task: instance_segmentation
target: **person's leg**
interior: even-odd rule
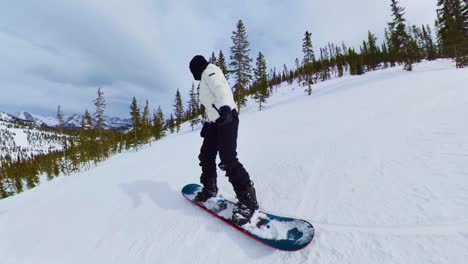
[[[236,111],[234,109],[232,122],[223,126],[218,126],[217,130],[218,138],[218,146],[221,162],[219,166],[222,170],[226,171],[226,175],[233,186],[235,190],[243,190],[251,184],[250,176],[244,167],[239,161],[237,157],[237,139],[238,133],[239,119]]]
[[[209,123],[205,123],[201,131],[201,135],[204,139],[200,150],[199,159],[202,172],[200,177],[200,181],[204,187],[202,192],[200,192],[195,199],[203,202],[207,200],[207,199],[216,195],[218,190],[217,187],[216,159],[216,157],[218,150],[218,138],[216,125]]]
[[[231,123],[218,127],[218,140],[221,163],[220,165],[221,169],[225,170],[228,177],[234,188],[238,201],[237,205],[234,209],[232,219],[233,223],[240,226],[249,222],[255,211],[259,208],[256,196],[255,189],[248,173],[242,164],[238,160],[236,151],[237,145],[237,136],[239,121],[238,116],[236,111],[233,111],[233,119]]]

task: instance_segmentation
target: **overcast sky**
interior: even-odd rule
[[[21,1],[0,1],[0,111],[14,113],[22,110],[44,115],[54,115],[59,103],[66,114],[83,113],[87,108],[94,113],[93,101],[99,86],[103,89],[107,103],[106,115],[127,117],[131,98],[135,95],[141,106],[147,98],[152,109],[160,105],[168,111],[172,108],[174,93],[179,87],[186,102],[192,78],[187,65],[194,54],[210,56],[212,51],[222,50],[228,58],[231,44],[231,35],[239,18],[244,21],[251,46],[251,56],[254,60],[260,50],[266,57],[268,67],[292,66],[296,57],[301,58],[302,39],[306,29],[312,33],[313,46],[317,50],[328,42],[341,43],[357,46],[366,38],[368,30],[376,34],[380,43],[387,22],[391,20],[390,0],[305,0],[295,1],[273,0],[199,1],[179,0],[23,0]],[[436,1],[424,0],[399,0],[406,9],[406,18],[410,24],[434,24]]]

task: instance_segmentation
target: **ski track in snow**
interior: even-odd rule
[[[63,176],[19,195],[0,201],[0,253],[2,264],[43,263],[315,263],[431,263],[465,264],[468,255],[468,69],[455,69],[453,62],[441,60],[415,65],[414,72],[408,73],[396,68],[368,73],[363,76],[349,76],[317,84],[311,96],[306,96],[298,85],[281,86],[262,112],[258,112],[252,103],[241,113],[238,156],[254,180],[261,207],[270,213],[306,219],[315,226],[316,236],[310,245],[302,251],[291,253],[275,251],[263,246],[185,201],[179,191],[186,183],[197,182],[200,173],[197,157],[200,145],[199,128],[193,132],[186,126],[182,132],[141,148],[139,152],[128,152],[113,157],[97,167],[70,177]],[[234,199],[234,194],[227,179],[218,170],[218,185],[227,199]]]

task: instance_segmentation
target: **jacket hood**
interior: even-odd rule
[[[202,55],[197,55],[192,58],[192,59],[189,66],[192,73],[194,77],[194,79],[199,81],[201,80],[201,76],[204,70],[205,70],[209,63],[208,62]]]

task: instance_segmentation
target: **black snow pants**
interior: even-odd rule
[[[219,153],[221,162],[219,166],[221,170],[226,171],[226,175],[236,191],[240,191],[251,185],[249,174],[237,158],[237,141],[239,121],[237,110],[233,109],[232,112],[232,122],[222,126],[212,123],[206,122],[204,125],[200,134],[204,138],[199,155],[200,164],[202,171],[201,181],[207,180],[211,177],[217,178],[216,167],[216,158],[218,151]]]

